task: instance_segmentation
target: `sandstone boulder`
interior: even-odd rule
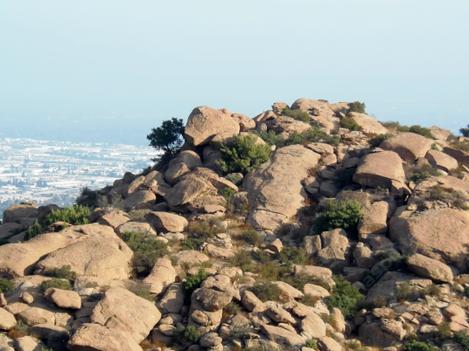
[[[125,233],[135,232],[148,234],[152,235],[156,235],[157,234],[150,224],[145,222],[130,221],[121,225],[117,228],[117,232],[121,235]]]
[[[322,249],[318,251],[317,255],[320,262],[326,265],[334,266],[342,264],[346,262],[349,249],[349,241],[346,232],[342,229],[336,229],[329,231],[321,233],[322,243]]]
[[[21,224],[29,223],[35,219],[38,215],[38,209],[35,205],[28,203],[20,203],[22,204],[13,205],[6,209],[3,214],[3,223],[11,223],[15,222]]]
[[[159,232],[183,232],[188,224],[188,222],[186,218],[182,216],[178,215],[174,213],[157,211],[152,211],[147,214],[146,218],[151,225]]]
[[[405,186],[405,175],[401,159],[398,154],[392,151],[384,151],[367,154],[362,160],[353,177],[353,180],[363,186],[371,187],[400,188]]]
[[[196,146],[202,145],[212,141],[220,141],[230,137],[236,136],[240,131],[239,123],[228,114],[219,110],[203,106],[194,109],[188,119],[185,129],[185,138],[191,145]]]
[[[307,341],[302,336],[298,335],[295,331],[277,326],[263,324],[261,326],[263,331],[269,340],[273,341],[282,346],[288,349],[289,348],[297,346],[302,346]]]
[[[267,162],[248,176],[245,181],[244,186],[248,193],[250,211],[249,216],[249,222],[255,227],[272,230],[276,229],[281,225],[289,221],[305,203],[307,197],[306,193],[303,189],[302,182],[307,177],[310,170],[317,166],[320,158],[320,155],[300,145],[291,145],[277,150],[271,160]]]
[[[86,226],[82,226],[87,228],[87,234],[83,236],[77,241],[61,249],[54,251],[38,262],[36,268],[38,272],[49,272],[67,265],[78,275],[83,275],[96,277],[110,280],[113,279],[127,279],[130,275],[130,264],[133,254],[126,244],[116,235],[111,227],[95,224]]]
[[[409,211],[403,211],[399,214],[393,217],[390,223],[390,234],[391,238],[399,243],[402,251],[407,254],[420,253],[429,257],[455,265],[461,269],[467,269],[468,265],[467,258],[469,247],[469,212],[455,209],[443,208],[445,209],[434,209],[416,213]]]
[[[176,271],[172,265],[171,260],[167,258],[159,258],[156,262],[151,272],[143,281],[144,283],[149,285],[150,292],[154,294],[159,294],[167,287],[171,284],[175,282],[177,275]]]
[[[15,327],[16,325],[16,320],[13,314],[4,309],[0,307],[0,330],[7,330],[7,331]]]
[[[446,172],[453,170],[458,168],[458,161],[449,155],[443,152],[435,150],[429,150],[426,155],[425,158],[429,161],[431,165]]]
[[[437,281],[451,283],[453,280],[453,274],[451,268],[445,264],[439,261],[425,256],[420,254],[413,254],[407,258],[407,265],[409,269],[417,275]]]
[[[65,290],[54,288],[46,290],[46,294],[51,301],[57,306],[61,308],[70,309],[81,309],[82,302],[80,297],[78,293],[74,291]]]
[[[133,209],[145,209],[150,208],[153,203],[154,203],[156,199],[156,195],[152,191],[143,189],[145,190],[139,190],[134,192],[128,197],[124,201],[123,206],[126,211],[129,211]]]
[[[301,322],[301,328],[303,332],[307,334],[309,338],[320,338],[326,336],[326,325],[319,315],[315,313],[309,313]]]
[[[377,201],[370,205],[363,208],[363,216],[360,221],[358,225],[358,230],[359,234],[362,239],[366,239],[370,234],[385,234],[387,231],[387,218],[389,211],[389,203],[385,201]]]
[[[123,288],[116,287],[108,289],[103,298],[94,308],[90,318],[92,322],[129,335],[135,342],[139,343],[145,339],[153,328],[161,318],[161,314],[154,304],[142,298]]]
[[[189,150],[184,150],[179,153],[169,162],[168,167],[165,173],[165,178],[168,183],[173,184],[177,181],[178,178],[192,170],[197,167],[202,166],[202,163],[199,155],[195,151]]]
[[[385,140],[381,145],[382,149],[391,150],[399,154],[399,155],[403,160],[412,162],[419,158],[423,158],[430,149],[433,142],[432,140],[418,134],[407,132],[401,133]]]
[[[292,103],[291,109],[298,109],[307,112],[311,114],[313,120],[320,124],[325,130],[330,131],[334,130],[338,124],[338,120],[339,119],[335,118],[336,113],[328,102],[323,100],[317,100],[301,98]]]
[[[359,127],[360,125],[362,132],[367,134],[374,135],[387,134],[388,130],[380,123],[374,118],[365,114],[352,112],[348,115]]]
[[[69,349],[73,351],[87,351],[91,350],[102,351],[120,351],[124,350],[129,351],[142,351],[142,349],[136,341],[128,336],[128,334],[117,329],[108,328],[105,326],[93,323],[86,323],[81,325],[75,333],[74,333],[69,341]]]

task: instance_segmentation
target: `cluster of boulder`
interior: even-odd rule
[[[450,133],[435,127],[430,130],[434,138],[410,132],[394,132],[367,114],[352,111],[349,103],[330,103],[324,100],[298,99],[290,106],[280,102],[254,118],[222,109],[199,107],[192,111],[185,127],[185,146],[167,162],[150,168],[137,175],[128,173],[105,189],[81,195],[80,203],[94,202],[95,207],[86,225],[50,226],[47,231],[28,240],[27,229],[56,209],[54,205],[38,207],[32,203],[15,205],[5,211],[0,235],[0,278],[13,284],[12,289],[0,289],[0,351],[67,350],[85,351],[154,350],[311,350],[336,351],[362,348],[370,349],[400,350],[408,339],[430,337],[444,330],[448,333],[469,333],[469,153],[452,144]],[[239,135],[252,135],[260,145],[266,143],[259,135],[273,133],[282,140],[316,129],[337,137],[340,142],[310,141],[279,147],[271,146],[272,155],[266,162],[247,174],[221,172],[219,143]],[[289,275],[303,284],[274,280],[270,282],[279,296],[257,296],[255,288],[262,278],[246,266],[237,266],[235,258],[255,252],[274,257],[290,247],[302,248],[307,256],[307,263],[291,265]],[[360,205],[361,215],[354,233],[337,227],[317,233],[310,227],[323,207],[330,199],[351,200]],[[158,258],[147,276],[136,276],[132,267],[136,253],[124,239],[125,233],[143,233],[168,246],[168,253]],[[327,301],[335,292],[334,275],[341,275],[363,294],[365,301],[354,315],[347,315],[340,308],[328,306]],[[206,225],[216,233],[189,247],[184,244],[193,239],[193,223]],[[255,243],[239,240],[239,233],[245,228],[256,229],[261,240]],[[52,278],[65,268],[74,274],[71,287],[66,288],[67,277]],[[286,109],[305,112],[310,121],[297,119],[286,113]],[[447,350],[463,350],[462,346],[448,339],[441,347]],[[358,126],[354,131],[340,126],[346,117]],[[416,181],[415,172],[429,169],[435,171]],[[199,280],[192,290],[188,288],[190,280]],[[371,139],[382,141],[373,147]],[[298,243],[298,231],[304,233]],[[53,279],[55,286],[47,287]]]

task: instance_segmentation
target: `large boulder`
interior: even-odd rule
[[[441,282],[446,282],[451,283],[453,280],[453,272],[449,266],[439,261],[425,256],[417,253],[412,255],[407,258],[407,265],[409,270],[420,276]]]
[[[390,234],[391,238],[399,243],[402,251],[406,254],[420,253],[426,256],[455,265],[464,270],[469,266],[467,258],[469,253],[469,212],[455,209],[445,208],[441,209],[433,209],[421,212],[402,211],[392,218],[390,222]]]
[[[453,147],[445,147],[443,151],[454,158],[460,163],[466,166],[467,167],[469,167],[469,153],[468,151],[464,151],[460,149]]]
[[[363,208],[363,216],[360,221],[358,225],[358,230],[359,234],[362,239],[366,239],[370,234],[385,234],[387,231],[387,218],[389,211],[389,203],[385,201],[378,201]]]
[[[211,141],[221,141],[227,138],[238,135],[240,131],[240,125],[231,115],[219,110],[218,110],[205,106],[194,108],[188,119],[185,129],[185,138],[191,145],[196,146],[206,144]]]
[[[297,347],[302,346],[306,342],[306,338],[303,337],[296,333],[295,331],[277,326],[262,324],[262,330],[269,340],[273,341],[280,345],[285,347],[285,349],[289,349],[293,347]]]
[[[35,205],[28,203],[22,203],[20,204],[12,205],[4,211],[3,216],[3,223],[10,223],[16,222],[14,223],[24,224],[28,222],[33,221],[38,215],[38,209]]]
[[[394,188],[399,189],[405,186],[405,174],[401,159],[397,153],[392,151],[382,151],[380,152],[370,153],[363,158],[352,179],[363,186],[372,187]]]
[[[406,133],[401,133],[385,140],[381,145],[383,149],[395,151],[403,160],[412,162],[419,158],[424,157],[431,147],[433,143],[433,141],[421,135],[408,132],[404,132]]]
[[[156,195],[152,191],[143,189],[144,190],[139,190],[134,192],[125,199],[123,203],[123,206],[125,210],[129,211],[133,209],[146,209],[151,207],[154,203],[156,199]]]
[[[143,281],[144,283],[149,285],[150,292],[155,294],[159,294],[167,287],[176,281],[177,273],[172,264],[170,259],[166,258],[159,258],[155,264],[151,272]]]
[[[458,161],[454,158],[447,154],[443,152],[435,150],[429,150],[426,155],[426,159],[430,162],[431,165],[446,172],[453,170],[458,168]]]
[[[292,103],[291,109],[298,109],[309,113],[313,120],[320,124],[325,130],[330,131],[334,129],[338,126],[338,118],[336,118],[336,112],[331,104],[326,101],[322,100],[317,100],[301,98]]]
[[[94,308],[90,318],[92,322],[120,332],[129,336],[134,341],[139,343],[145,339],[153,328],[161,318],[161,314],[154,304],[149,301],[142,298],[123,288],[115,287],[107,290],[103,298]]]
[[[77,240],[83,233],[72,228],[68,228],[58,233],[50,233],[39,235],[26,242],[20,243],[8,244],[0,246],[0,275],[15,277],[21,277],[31,272],[36,262],[42,257],[52,252],[67,246]]]
[[[127,279],[131,273],[130,264],[133,254],[126,244],[115,234],[114,230],[110,227],[97,224],[86,225],[87,230],[86,235],[82,236],[79,240],[63,248],[49,254],[36,265],[37,271],[42,273],[51,271],[68,265],[75,274],[97,277],[104,279]]]
[[[124,350],[129,351],[142,351],[142,349],[136,341],[129,337],[127,333],[123,333],[117,329],[108,328],[108,327],[93,323],[86,323],[81,325],[71,338],[68,345],[69,349],[73,351],[120,351]]]
[[[152,211],[147,214],[146,218],[151,225],[159,232],[181,232],[185,229],[188,224],[188,222],[186,218],[182,216],[178,215],[174,213],[158,211]]]
[[[245,182],[244,186],[248,193],[250,213],[249,214],[249,221],[254,227],[272,230],[276,229],[296,215],[298,210],[305,205],[307,197],[302,185],[302,181],[308,177],[310,171],[316,167],[320,159],[320,155],[300,145],[292,145],[278,149],[271,159],[248,176]]]
[[[189,150],[184,150],[179,153],[169,162],[168,167],[165,173],[165,178],[168,183],[173,184],[177,181],[178,178],[192,170],[197,167],[202,166],[202,163],[199,155],[195,151]]]
[[[389,131],[380,123],[374,118],[365,114],[352,112],[348,115],[359,127],[360,125],[362,132],[367,134],[374,135],[387,134]]]

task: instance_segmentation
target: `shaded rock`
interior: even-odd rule
[[[381,148],[388,150],[391,150],[399,154],[399,155],[403,160],[412,162],[419,158],[423,158],[430,149],[433,142],[432,140],[418,134],[407,132],[401,133],[385,140],[381,145]]]
[[[265,303],[266,309],[264,312],[266,315],[274,321],[278,323],[287,323],[294,324],[297,322],[296,321],[291,314],[287,311],[280,305],[274,302],[270,301],[269,301]]]
[[[347,256],[349,248],[349,241],[346,232],[342,229],[336,229],[329,231],[321,233],[322,243],[322,249],[318,251],[317,255],[320,262],[324,264],[329,265],[336,266],[334,265],[345,263]]]
[[[319,339],[319,344],[318,342],[321,351],[342,351],[343,349],[341,345],[335,340],[332,338],[328,336],[324,336]]]
[[[413,254],[407,258],[407,265],[409,269],[416,274],[436,281],[452,283],[453,279],[453,274],[451,268],[445,264],[437,260],[424,256],[420,254]]]
[[[181,283],[176,283],[169,286],[163,296],[160,300],[158,304],[159,308],[161,309],[163,313],[179,313],[182,308],[184,304],[184,291]]]
[[[15,222],[21,224],[25,224],[29,225],[37,218],[38,214],[38,208],[34,205],[30,203],[22,203],[13,205],[6,209],[3,213],[3,223],[11,223]]]
[[[29,307],[18,314],[17,317],[27,324],[31,326],[39,324],[55,324],[55,315],[54,313],[39,307]]]
[[[320,155],[300,145],[292,145],[278,149],[270,160],[252,173],[247,176],[244,183],[245,188],[248,193],[249,204],[250,208],[249,221],[255,227],[272,230],[276,229],[281,225],[289,221],[305,203],[307,197],[302,185],[302,181],[309,176],[308,171],[317,166]]]
[[[282,346],[287,347],[302,346],[307,341],[295,332],[281,327],[263,324],[261,326],[262,330],[269,340],[273,341],[277,343]]]
[[[194,109],[188,119],[185,129],[185,138],[191,145],[196,146],[202,145],[212,141],[220,141],[230,137],[236,136],[240,131],[239,123],[228,114],[218,110],[208,107],[202,106]]]
[[[130,220],[130,219],[124,211],[113,209],[113,210],[105,212],[99,219],[99,223],[105,225],[109,226],[114,228],[114,229],[122,225]]]
[[[156,195],[152,191],[148,190],[138,190],[125,199],[123,204],[125,211],[129,211],[133,209],[145,209],[150,208],[153,203],[154,203],[156,199]]]
[[[252,292],[248,290],[245,290],[242,295],[242,299],[241,301],[244,307],[250,312],[260,312],[264,311],[266,307],[264,303]]]
[[[161,318],[161,314],[154,304],[140,297],[125,289],[116,287],[107,290],[102,300],[94,307],[91,317],[91,321],[117,331],[128,334],[135,342],[139,343],[145,339],[156,324]]]

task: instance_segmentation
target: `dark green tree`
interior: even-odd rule
[[[182,119],[173,118],[170,120],[165,120],[160,127],[153,128],[151,133],[147,137],[152,147],[159,151],[164,151],[165,155],[171,155],[177,152],[183,143],[184,125]]]
[[[469,123],[466,128],[460,128],[460,133],[465,137],[469,137]]]

